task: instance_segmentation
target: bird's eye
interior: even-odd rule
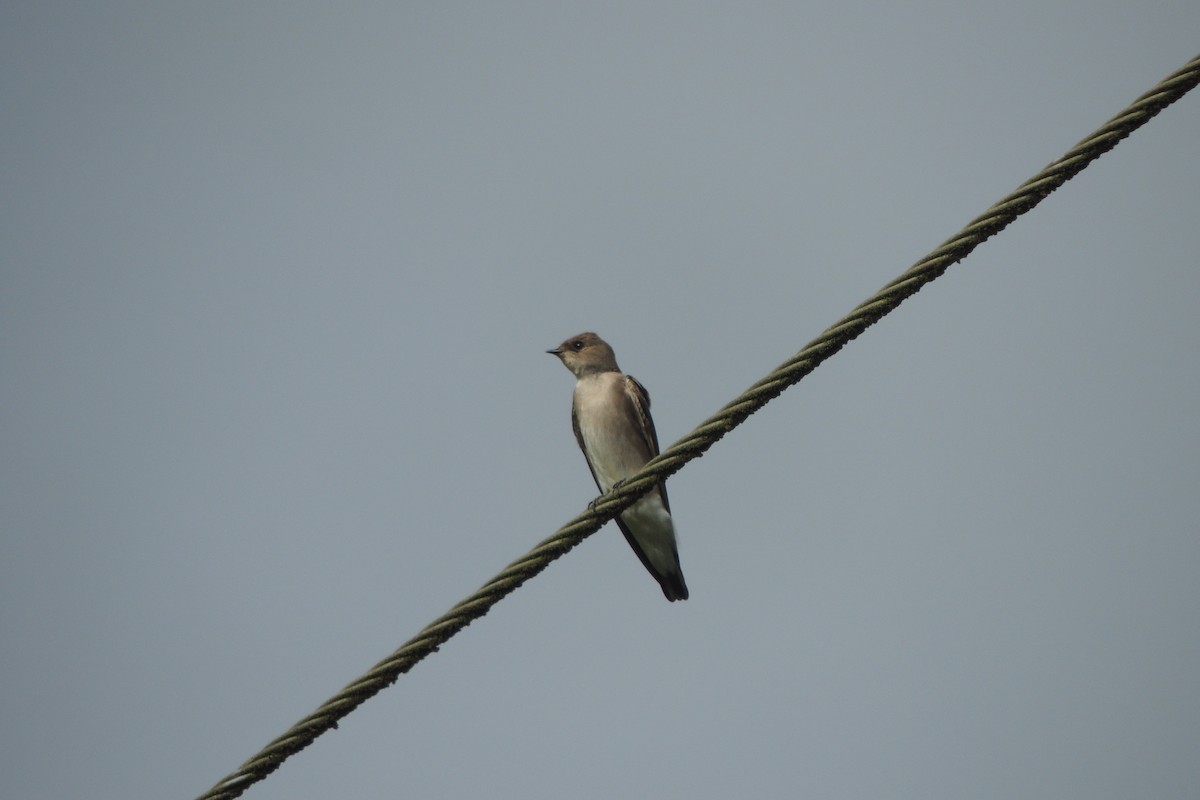
[[[571,345],[574,350],[578,351],[582,350],[583,346],[583,342],[580,340],[576,340]]]

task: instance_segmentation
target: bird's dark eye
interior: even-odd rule
[[[583,343],[581,340],[577,340],[572,343],[571,347],[576,351],[579,351],[583,349]]]

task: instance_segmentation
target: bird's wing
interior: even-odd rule
[[[626,395],[630,401],[630,406],[635,417],[635,429],[639,431],[645,443],[649,455],[648,459],[658,455],[660,451],[655,427],[650,411],[651,400],[648,392],[643,385],[631,376],[625,375],[625,389]],[[664,506],[669,514],[670,508],[664,482],[660,482],[658,489]]]

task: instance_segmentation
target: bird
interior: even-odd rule
[[[620,371],[612,347],[595,333],[585,332],[569,338],[547,353],[556,356],[577,379],[572,401],[572,425],[575,437],[600,492],[607,493],[616,484],[633,475],[660,451],[656,431],[650,412],[650,395],[641,383]],[[667,601],[688,600],[689,593],[681,568],[673,520],[664,481],[614,519],[640,561],[659,584]]]

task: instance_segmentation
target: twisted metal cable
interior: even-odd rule
[[[507,567],[468,598],[464,599],[363,675],[268,745],[197,800],[231,800],[278,768],[283,761],[305,747],[372,696],[388,686],[465,627],[488,612],[493,605],[547,567],[656,485],[702,454],[751,415],[801,379],[893,309],[1027,211],[1147,121],[1200,83],[1200,59],[1198,55],[1026,182],[825,331],[796,354],[650,462],[643,469],[596,500],[585,511]]]

